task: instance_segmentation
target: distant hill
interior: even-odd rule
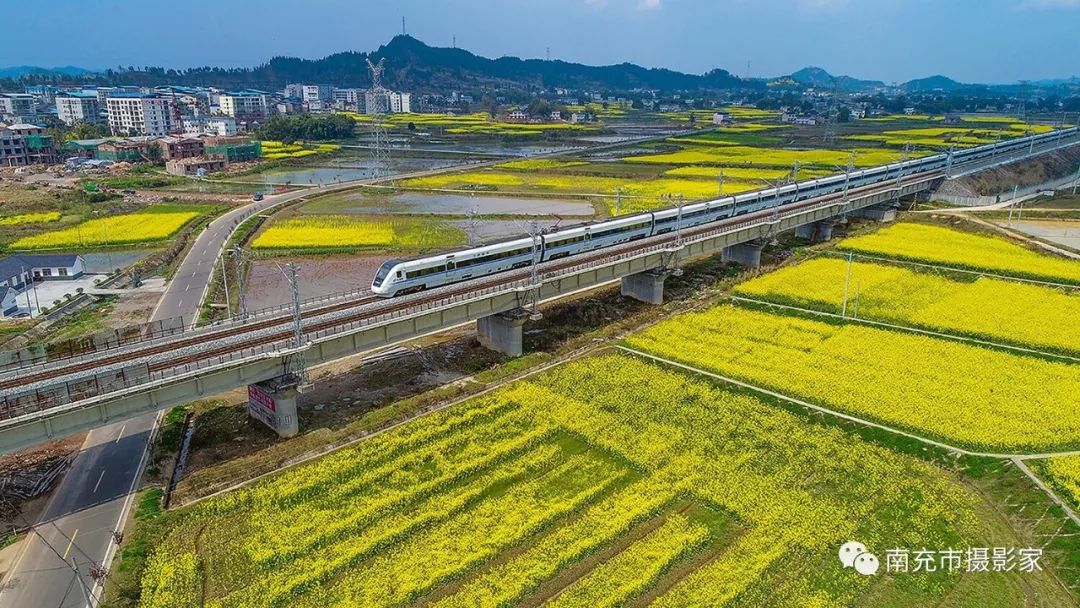
[[[0,68],[0,78],[18,79],[30,75],[52,77],[75,76],[83,76],[94,73],[90,70],[73,66],[67,66],[50,68],[46,68],[35,66],[16,66],[12,67]]]
[[[789,78],[802,85],[817,88],[830,89],[837,85],[841,90],[856,92],[877,89],[885,86],[885,82],[873,80],[864,80],[842,75],[834,76],[824,69],[817,67],[806,67],[791,74]]]
[[[205,67],[182,70],[147,68],[118,71],[108,70],[92,78],[102,83],[153,86],[170,84],[216,86],[230,88],[279,88],[289,83],[327,84],[342,87],[365,87],[371,85],[366,59],[387,60],[383,83],[392,88],[416,91],[461,89],[470,90],[493,85],[524,88],[559,87],[608,91],[627,91],[639,88],[654,89],[666,92],[765,87],[760,81],[745,81],[721,69],[716,69],[701,75],[689,74],[666,69],[647,68],[628,63],[606,66],[592,66],[556,60],[520,59],[515,57],[485,58],[462,49],[432,47],[408,35],[399,35],[373,52],[344,52],[313,60],[290,57],[275,57],[258,67],[229,69]]]
[[[629,63],[606,66],[591,66],[558,60],[520,59],[515,57],[485,58],[462,49],[432,47],[410,36],[399,35],[372,53],[343,52],[316,61],[277,56],[251,72],[252,79],[278,86],[291,82],[315,82],[351,86],[368,86],[370,82],[365,60],[370,57],[375,61],[385,57],[387,65],[385,80],[389,86],[402,89],[450,89],[494,84],[528,87],[558,87],[625,91],[637,88],[659,89],[663,91],[737,88],[745,86],[758,87],[758,83],[747,83],[725,71],[717,69],[702,75],[688,74],[666,69],[645,68]]]
[[[936,75],[928,77],[909,81],[901,85],[900,88],[909,93],[916,93],[936,91],[940,91],[949,92],[969,88],[974,85],[967,85],[941,75]]]

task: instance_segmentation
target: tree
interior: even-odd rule
[[[531,116],[548,116],[553,110],[553,106],[547,99],[538,98],[529,103],[527,109],[527,113]]]
[[[109,136],[109,130],[107,126],[103,124],[92,124],[81,121],[76,123],[67,129],[64,135],[64,141],[76,140],[95,139],[105,138]]]
[[[840,106],[838,113],[838,122],[842,122],[845,123],[850,121],[851,117],[851,110],[846,106]]]
[[[161,147],[155,144],[152,144],[147,148],[145,156],[147,161],[153,164],[160,164],[163,159],[163,153]]]

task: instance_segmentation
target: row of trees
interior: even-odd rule
[[[299,114],[286,116],[274,116],[266,120],[258,129],[256,133],[257,138],[265,140],[274,140],[289,143],[297,141],[310,141],[348,139],[354,137],[356,124],[353,119],[345,115],[337,114],[326,116],[319,116],[308,114]]]

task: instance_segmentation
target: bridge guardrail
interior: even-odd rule
[[[66,381],[20,394],[5,396],[0,401],[0,420],[9,419],[156,382],[163,382],[196,371],[268,354],[278,354],[289,348],[289,339],[272,342],[151,371],[144,363],[144,373],[127,373],[139,369],[135,366],[96,376]],[[500,293],[537,288],[540,284],[612,264],[643,257],[666,250],[671,251],[673,233],[666,233],[664,240],[648,246],[629,249],[633,244],[623,245],[626,250],[614,252],[599,263],[590,261],[538,274],[539,285],[528,278],[477,290],[454,294],[444,298],[422,302],[418,306],[399,308],[380,314],[374,310],[371,316],[322,329],[306,335],[310,341],[388,322]],[[815,205],[784,210],[778,209],[767,217],[746,218],[742,221],[716,228],[690,229],[675,242],[679,248],[735,231],[776,223],[784,218],[838,206],[837,214],[847,212],[852,202],[867,197],[862,195],[849,199],[833,194],[830,198]],[[917,178],[904,180],[901,186],[925,183],[939,177],[922,175]],[[331,294],[315,300],[339,299],[343,294]],[[888,193],[895,187],[875,189],[874,194]]]
[[[539,284],[535,284],[528,278],[421,303],[417,306],[396,309],[304,334],[311,341],[422,314],[495,294],[536,288],[541,284],[601,267],[672,250],[673,244],[679,248],[743,229],[773,224],[785,218],[832,207],[845,207],[862,196],[848,201],[832,198],[812,206],[777,211],[768,217],[748,218],[737,223],[715,228],[688,229],[688,234],[671,243],[672,232],[664,235],[665,240],[651,245],[613,253],[600,263],[586,262],[538,274]],[[147,364],[132,367],[146,370],[142,373],[129,373],[130,367],[88,378],[61,382],[44,389],[3,397],[0,401],[0,420],[9,419],[148,384],[175,379],[192,372],[251,359],[260,355],[277,354],[294,347],[290,339],[276,341],[152,371]],[[923,183],[933,178],[906,180],[903,185]]]

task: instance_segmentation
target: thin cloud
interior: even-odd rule
[[[1025,0],[1018,5],[1020,9],[1069,9],[1080,8],[1080,0]]]
[[[637,10],[657,10],[662,7],[661,0],[639,0],[637,6]]]

